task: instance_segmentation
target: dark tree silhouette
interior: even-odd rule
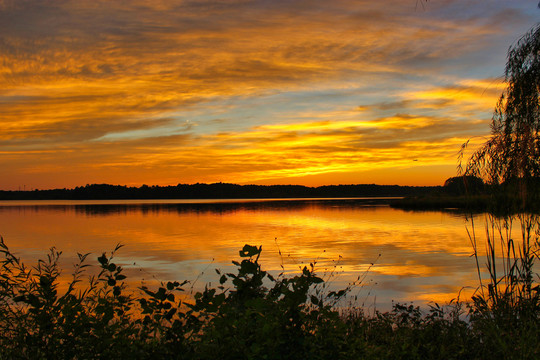
[[[509,50],[505,74],[507,85],[496,106],[491,125],[491,137],[481,148],[472,155],[467,164],[464,174],[477,176],[481,178],[487,183],[497,185],[515,181],[519,179],[526,181],[538,178],[540,174],[540,105],[539,101],[540,83],[540,26],[537,25],[518,41],[516,45]]]
[[[446,180],[444,184],[443,191],[450,195],[475,195],[480,194],[485,190],[484,182],[480,178],[473,176],[459,176],[455,177],[452,177]]]

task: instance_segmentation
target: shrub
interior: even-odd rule
[[[313,263],[303,268],[299,274],[287,277],[282,274],[275,277],[262,269],[260,263],[261,247],[245,245],[239,253],[241,260],[232,262],[237,266],[237,273],[218,273],[220,285],[193,294],[190,301],[180,296],[187,281],[162,283],[156,290],[141,286],[137,291],[128,289],[122,267],[113,262],[118,247],[110,254],[97,257],[100,273],[83,281],[88,254],[80,255],[72,278],[63,294],[59,294],[58,288],[60,271],[57,263],[61,253],[53,248],[45,259],[29,270],[0,239],[1,264],[0,280],[0,358],[19,359],[95,359],[107,358],[124,359],[171,358],[194,359],[359,359],[464,359],[528,357],[538,356],[538,302],[507,302],[509,317],[501,318],[493,297],[477,297],[469,306],[470,314],[465,313],[460,302],[444,306],[433,304],[427,314],[414,305],[395,304],[392,311],[367,316],[352,300],[346,308],[335,305],[347,296],[349,288],[338,291],[327,291],[323,278],[317,276]],[[527,313],[515,308],[523,305],[532,306]]]

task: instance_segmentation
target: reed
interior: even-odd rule
[[[505,75],[507,86],[495,108],[491,126],[491,137],[469,159],[465,167],[460,166],[464,176],[474,176],[483,180],[487,185],[490,197],[490,206],[485,217],[485,247],[483,252],[474,221],[468,230],[478,270],[479,287],[470,304],[471,322],[481,336],[481,341],[495,349],[497,357],[538,358],[540,351],[537,340],[540,329],[538,325],[540,318],[540,289],[536,263],[540,254],[540,218],[538,214],[538,206],[540,198],[540,122],[538,115],[540,108],[539,97],[540,79],[537,75],[540,68],[540,26],[536,26],[518,41],[509,51]],[[480,253],[485,253],[485,269],[481,260]],[[460,161],[467,145],[463,144]]]
[[[481,337],[481,341],[496,351],[497,356],[507,358],[512,354],[511,358],[536,358],[540,353],[538,341],[540,314],[540,288],[536,268],[539,252],[539,226],[538,215],[523,213],[501,217],[490,214],[486,214],[485,229],[485,242],[481,242],[474,236],[475,232],[469,231],[478,269],[479,286],[469,305],[469,316],[474,330]],[[483,243],[484,249],[479,248]]]

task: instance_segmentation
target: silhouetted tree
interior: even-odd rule
[[[470,176],[463,176],[451,177],[445,181],[443,190],[448,194],[453,195],[474,195],[482,193],[485,189],[485,185],[483,181],[478,177],[468,175]]]
[[[531,188],[540,176],[540,25],[537,25],[519,40],[516,45],[509,50],[505,73],[505,78],[507,85],[496,106],[491,125],[491,137],[481,148],[474,153],[467,163],[464,174],[479,177],[489,184],[495,185],[499,192],[502,188],[507,192],[511,191],[515,195],[520,194],[522,199],[528,198],[532,194],[537,194]],[[462,153],[467,144],[463,144]]]

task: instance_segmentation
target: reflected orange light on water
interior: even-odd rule
[[[463,218],[449,213],[433,212],[406,212],[383,206],[360,206],[351,202],[276,202],[189,206],[185,204],[148,205],[52,206],[29,207],[23,206],[0,207],[0,233],[10,247],[25,260],[30,262],[44,256],[48,248],[53,246],[64,252],[62,263],[68,275],[78,253],[92,252],[91,263],[104,251],[112,250],[118,243],[125,245],[116,255],[117,263],[124,266],[128,275],[148,281],[196,280],[201,287],[207,282],[217,283],[218,278],[213,268],[232,271],[231,261],[239,258],[238,252],[245,243],[264,247],[261,259],[264,268],[276,274],[283,271],[289,274],[299,271],[302,267],[313,263],[317,272],[331,280],[333,287],[341,288],[367,273],[364,285],[369,285],[372,293],[376,294],[377,306],[384,309],[392,300],[420,302],[449,300],[456,297],[462,286],[475,286],[476,269]]]

